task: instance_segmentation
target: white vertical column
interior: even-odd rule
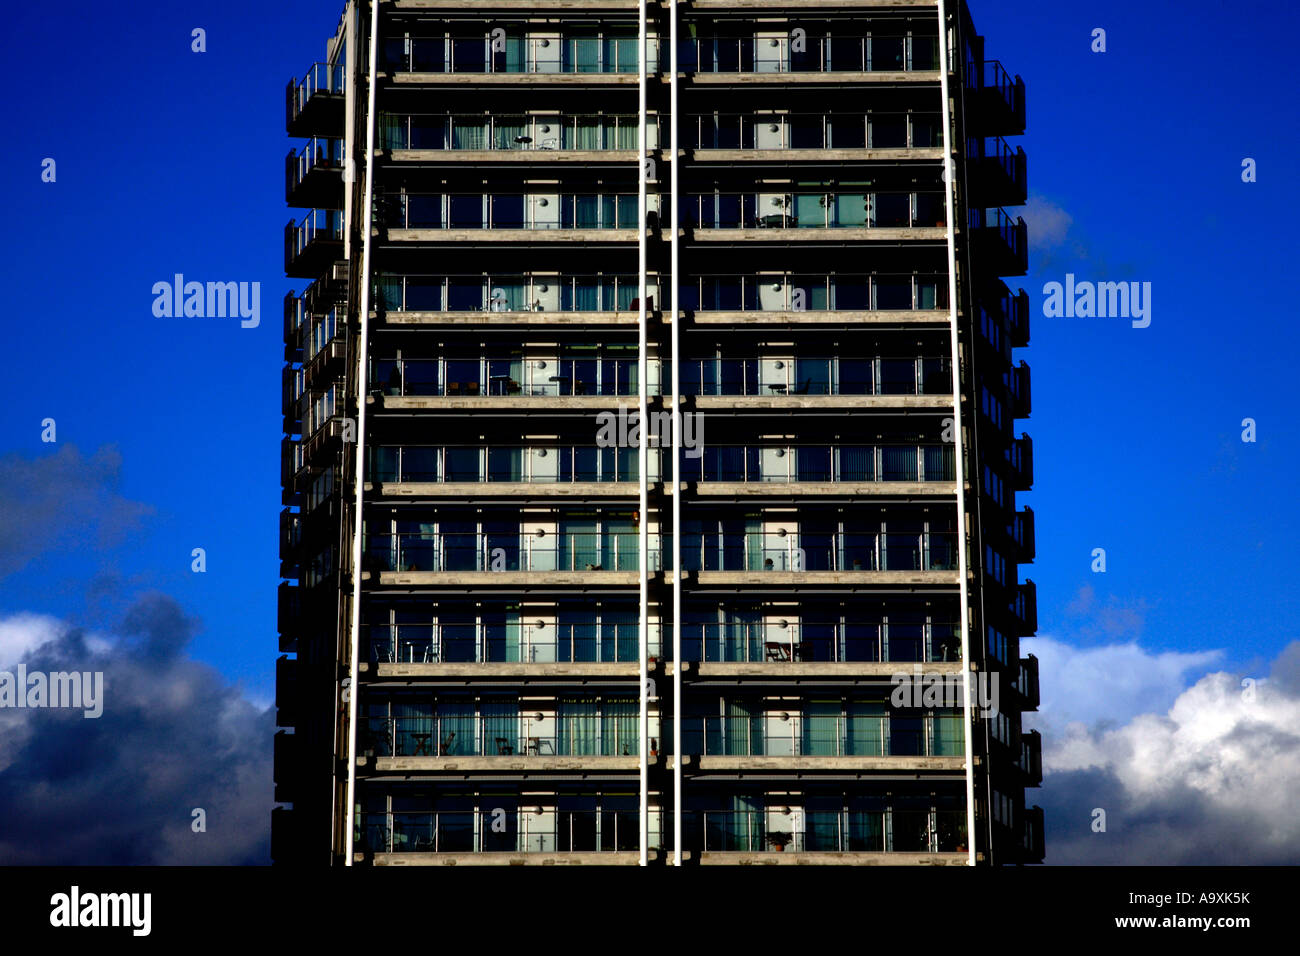
[[[638,201],[639,219],[638,242],[638,421],[640,425],[638,450],[640,527],[638,536],[639,578],[639,716],[640,738],[638,751],[639,787],[639,864],[644,867],[648,862],[648,643],[649,521],[647,473],[648,469],[648,412],[647,261],[647,60],[647,31],[646,0],[639,0],[638,37]]]
[[[963,680],[967,839],[968,865],[976,865],[975,846],[976,837],[971,672],[967,546],[968,542],[965,494],[965,461],[963,441],[963,419],[961,408],[962,383],[958,334],[958,281],[956,269],[955,220],[958,211],[955,164],[953,160],[952,113],[950,106],[950,70],[946,0],[937,0],[943,137],[944,175],[947,209],[947,260],[949,279],[951,356],[953,386],[953,433],[955,449],[956,489],[957,494],[961,653]]]
[[[351,566],[353,582],[349,631],[350,643],[348,740],[347,759],[348,765],[345,831],[345,866],[353,866],[357,736],[359,692],[358,687],[360,616],[362,582],[363,480],[365,455],[368,342],[370,297],[371,234],[373,227],[373,167],[375,124],[377,45],[379,22],[379,0],[370,0],[371,20],[369,43],[369,84],[366,119],[365,182],[362,216],[362,260],[359,275],[361,286],[359,317],[360,326],[357,349],[357,391],[358,413],[354,475],[355,495]]]
[[[342,230],[344,259],[351,260],[351,222],[353,189],[357,179],[354,169],[356,161],[355,99],[358,85],[354,82],[359,62],[356,41],[360,14],[355,4],[349,4],[346,15],[344,33],[346,55],[345,78],[344,174],[343,182],[344,194]],[[338,835],[336,828],[339,817],[339,798],[336,774],[331,774],[330,851],[332,861]],[[341,691],[336,690],[335,717],[332,723],[332,753],[337,755],[341,744],[341,732],[337,716]],[[343,646],[336,625],[334,654],[338,655]]]
[[[680,866],[682,861],[682,749],[681,745],[682,699],[681,627],[682,615],[681,572],[681,432],[685,422],[681,408],[680,314],[679,307],[679,210],[678,193],[680,186],[678,124],[678,23],[677,0],[670,0],[670,110],[669,173],[672,183],[666,199],[671,203],[670,224],[671,230],[670,249],[671,295],[670,299],[672,392],[673,398],[672,461],[672,544],[671,548],[672,586],[673,737],[673,865]],[[660,221],[662,225],[664,195],[660,193]],[[702,428],[696,435],[702,438]]]

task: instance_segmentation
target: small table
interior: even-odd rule
[[[430,747],[431,733],[412,733],[412,738],[415,742],[415,748],[414,755],[431,755]]]

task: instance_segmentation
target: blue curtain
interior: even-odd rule
[[[519,707],[517,699],[489,699],[482,700],[481,709],[483,724],[483,752],[488,755],[521,753],[522,749],[519,734]]]
[[[601,710],[602,714],[602,753],[607,756],[635,755],[639,753],[639,738],[638,734],[639,714],[639,700],[628,698],[606,698],[603,702]]]
[[[435,755],[475,755],[479,753],[478,736],[475,732],[474,702],[467,699],[439,701],[437,709],[438,716],[437,739],[433,741],[431,749]]]
[[[560,699],[558,717],[558,740],[557,753],[564,755],[599,755],[596,727],[596,707],[594,699],[589,697],[567,697]]]
[[[850,701],[847,707],[845,753],[849,755],[862,756],[881,756],[885,755],[884,744],[884,725],[886,712],[885,705],[881,702]]]

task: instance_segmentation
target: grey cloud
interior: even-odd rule
[[[112,447],[103,447],[88,459],[73,445],[61,445],[56,453],[32,459],[12,454],[0,458],[0,578],[20,570],[43,554],[75,546],[112,547],[150,511],[149,507],[119,495],[122,461],[119,453]]]
[[[182,653],[195,627],[171,598],[156,594],[141,597],[126,614],[121,632],[131,639],[91,642],[75,627],[28,652],[24,661],[29,671],[103,671],[103,715],[87,720],[80,710],[0,710],[0,864],[93,865],[261,864],[269,862],[269,814],[273,804],[271,759],[274,712],[256,708],[214,669]],[[207,832],[193,833],[191,811],[205,809]]]

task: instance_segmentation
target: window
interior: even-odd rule
[[[1009,827],[1014,827],[1015,805],[1011,798],[997,791],[993,791],[991,796],[992,808],[992,815],[995,821]]]
[[[989,575],[1001,585],[1006,586],[1006,560],[990,546],[986,545],[985,570]]]
[[[998,428],[1002,428],[1003,420],[1003,413],[1001,401],[986,387],[981,385],[981,406],[983,411]]]
[[[984,489],[989,496],[1001,507],[1005,507],[1005,500],[1003,483],[1001,478],[986,464],[984,467]]]
[[[1008,642],[1006,636],[992,626],[986,626],[988,651],[990,655],[1004,664],[1008,664]]]

